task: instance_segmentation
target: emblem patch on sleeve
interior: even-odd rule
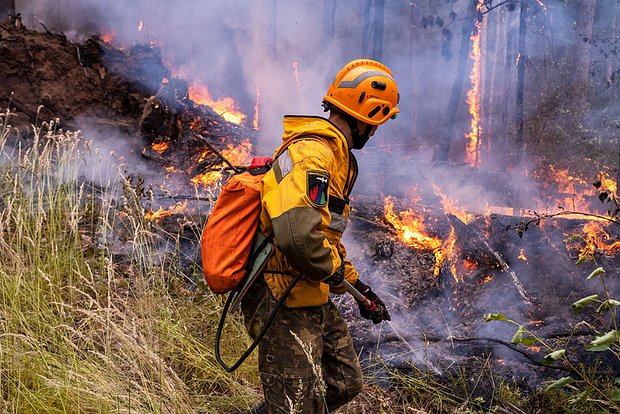
[[[320,171],[311,170],[307,172],[307,193],[310,200],[314,206],[323,207],[327,204],[329,183],[330,174]]]

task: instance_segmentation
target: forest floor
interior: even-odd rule
[[[161,89],[152,79],[170,76],[155,49],[139,46],[122,52],[95,38],[77,46],[59,34],[35,32],[5,22],[0,25],[0,135],[3,161],[1,182],[0,247],[3,260],[0,264],[1,353],[0,411],[13,413],[118,412],[232,413],[261,399],[254,358],[233,375],[225,374],[214,360],[212,342],[223,299],[204,288],[190,263],[195,260],[200,230],[207,212],[179,213],[161,222],[145,220],[145,190],[133,171],[123,171],[99,159],[98,180],[85,179],[80,163],[96,161],[92,148],[71,131],[89,122],[104,132],[108,126],[150,144],[141,134],[145,103]],[[580,371],[561,369],[551,375],[530,376],[531,371],[519,371],[525,364],[548,374],[535,350],[519,350],[520,360],[507,358],[520,345],[481,327],[483,314],[501,309],[480,298],[515,297],[514,279],[490,265],[488,273],[472,275],[471,284],[453,282],[445,268],[438,279],[433,273],[434,257],[401,244],[381,219],[382,208],[377,201],[360,198],[350,231],[353,242],[352,254],[361,262],[359,268],[371,281],[387,280],[381,289],[395,307],[396,321],[388,328],[373,327],[358,317],[350,300],[338,299],[363,358],[367,383],[361,395],[338,413],[517,413],[604,412],[617,411],[612,381],[595,364]],[[527,325],[539,335],[572,332],[564,320],[568,316],[554,298],[570,294],[585,276],[569,259],[549,264],[567,276],[563,285],[545,278],[545,263],[535,267],[544,271],[530,275],[539,284],[528,286],[539,300],[532,306],[521,303],[507,307],[535,320],[558,322]],[[229,325],[224,357],[232,359],[249,344],[238,316]],[[572,375],[577,382],[546,391],[541,381]],[[557,242],[533,229],[525,237],[549,242],[534,246],[539,250],[553,250]],[[517,236],[497,230],[496,249],[519,244]],[[589,325],[598,328],[606,321],[594,318]],[[491,273],[494,283],[478,283]],[[552,296],[544,290],[554,288],[560,293]],[[453,325],[445,321],[445,314],[455,319]],[[406,354],[415,346],[415,359]],[[616,266],[611,257],[603,265]]]

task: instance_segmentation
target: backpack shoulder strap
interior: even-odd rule
[[[298,141],[305,140],[310,140],[323,141],[319,136],[315,135],[301,135],[299,136],[294,138],[289,141],[284,145],[281,146],[278,150],[273,159],[277,159],[289,146]]]

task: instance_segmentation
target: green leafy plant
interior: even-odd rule
[[[617,378],[611,391],[590,375],[586,368],[576,365],[569,357],[565,348],[556,348],[543,338],[537,335],[521,324],[499,313],[489,313],[484,316],[485,322],[500,321],[516,325],[517,329],[510,342],[528,347],[539,345],[548,351],[540,362],[547,367],[561,362],[572,372],[573,376],[565,376],[547,385],[546,391],[563,388],[571,391],[575,395],[567,401],[572,406],[590,402],[604,406],[608,408],[620,409],[620,382]],[[597,352],[610,351],[620,362],[620,333],[618,329],[616,317],[616,307],[620,305],[619,301],[611,297],[605,279],[606,272],[602,267],[598,267],[587,276],[586,281],[600,280],[604,292],[601,298],[598,293],[581,298],[571,304],[571,310],[577,314],[589,307],[597,306],[596,313],[607,313],[610,317],[612,329],[606,332],[598,332],[585,349],[591,352]],[[593,255],[584,255],[579,259],[578,264],[594,259]]]

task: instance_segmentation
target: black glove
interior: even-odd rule
[[[386,307],[382,300],[373,292],[369,286],[358,280],[353,286],[368,299],[372,303],[368,306],[361,302],[357,302],[362,317],[366,319],[372,320],[374,324],[377,324],[384,320],[390,321],[391,319]]]
[[[325,279],[324,278],[323,283],[327,283],[331,286],[340,286],[342,283],[344,279],[345,272],[344,263],[344,259],[341,264],[335,272],[331,275]]]

